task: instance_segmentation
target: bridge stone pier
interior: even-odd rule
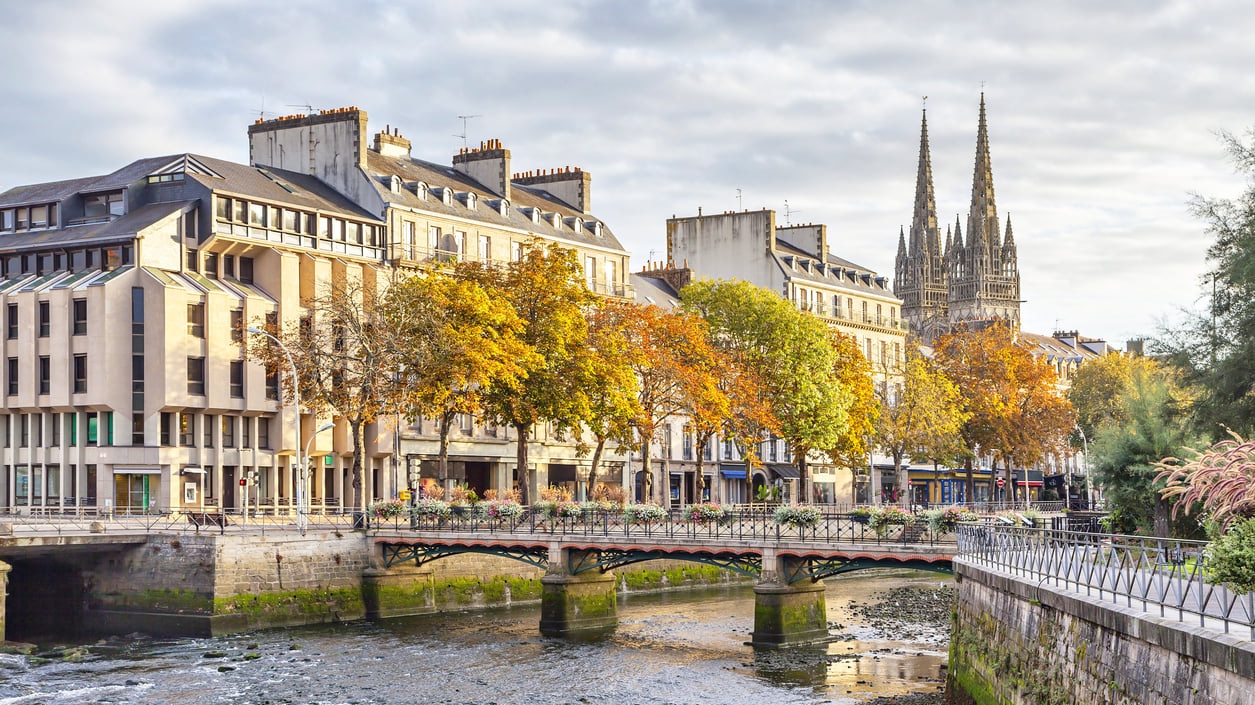
[[[545,636],[566,637],[593,636],[613,631],[617,625],[617,600],[615,576],[612,571],[588,571],[573,575],[568,567],[584,563],[593,553],[583,549],[551,544],[547,573],[542,579],[540,631]]]
[[[805,580],[792,583],[788,582],[788,576],[797,574],[803,561],[793,556],[778,556],[773,548],[764,548],[762,563],[763,569],[760,581],[754,586],[755,600],[754,626],[750,643],[753,647],[774,648],[825,641],[829,638],[826,614],[825,586],[821,580]]]

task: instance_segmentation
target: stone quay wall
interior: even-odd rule
[[[955,559],[958,600],[953,623],[946,702],[959,705],[1255,705],[1255,645],[1251,641],[1077,595],[1042,584],[1028,582]]]
[[[451,556],[417,567],[412,563],[385,568],[373,538],[363,532],[291,534],[242,534],[154,535],[137,547],[105,555],[82,568],[85,627],[116,634],[136,631],[174,635],[212,635],[263,628],[412,615],[446,610],[484,607],[541,601],[543,570],[509,558],[478,554]],[[646,592],[669,588],[741,582],[736,575],[715,567],[676,561],[652,561],[616,570],[616,585],[620,590]]]

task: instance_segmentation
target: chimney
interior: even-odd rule
[[[479,148],[465,149],[453,157],[452,165],[455,170],[468,176],[488,189],[506,199],[510,199],[510,152],[502,147],[501,140],[491,139],[480,143]]]
[[[537,172],[529,172],[516,176],[514,180],[517,184],[535,187],[546,192],[584,214],[591,214],[591,175],[577,167],[568,166],[563,169],[555,169]]]
[[[411,156],[411,141],[401,136],[398,130],[386,126],[384,131],[376,134],[374,138],[373,149],[383,157],[398,157],[408,160]]]

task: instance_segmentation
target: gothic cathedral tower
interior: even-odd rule
[[[927,131],[927,117],[925,111],[922,121],[914,210],[910,232],[909,246],[904,235],[900,230],[895,269],[894,294],[903,300],[901,311],[911,330],[922,339],[931,341],[948,330],[948,268],[945,258],[946,253],[940,242]]]
[[[948,229],[944,248],[940,246],[925,120],[922,130],[914,212],[909,243],[900,231],[894,291],[903,300],[902,313],[916,335],[928,344],[957,324],[981,326],[1000,319],[1018,330],[1020,321],[1020,277],[1011,223],[1008,216],[1004,237],[998,221],[989,148],[983,92],[981,98],[975,163],[966,241],[957,218],[952,234]]]

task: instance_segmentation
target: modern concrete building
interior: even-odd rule
[[[495,141],[457,155],[449,167],[410,158],[410,141],[387,129],[367,143],[365,111],[350,108],[262,121],[249,127],[251,166],[186,153],[139,160],[107,175],[16,187],[0,194],[0,301],[5,319],[4,405],[0,409],[0,508],[83,508],[131,511],[219,508],[289,512],[296,494],[297,425],[312,458],[308,492],[313,509],[350,509],[352,447],[346,422],[296,412],[279,402],[279,379],[243,355],[243,327],[294,323],[306,315],[308,302],[332,278],[380,288],[397,272],[466,257],[508,263],[534,237],[573,248],[584,265],[589,287],[608,296],[628,297],[628,254],[603,222],[590,213],[590,175],[570,168],[510,176],[510,154]],[[364,429],[364,500],[395,495],[437,450],[433,424],[420,422],[395,433],[397,418]],[[513,444],[507,430],[463,418],[452,447],[454,476],[479,490],[511,488],[515,477]],[[541,428],[532,444],[532,485],[574,482],[579,459],[570,440],[558,440]],[[605,482],[623,482],[624,462],[612,453],[606,460]],[[314,435],[325,423],[335,423],[332,431]]]

